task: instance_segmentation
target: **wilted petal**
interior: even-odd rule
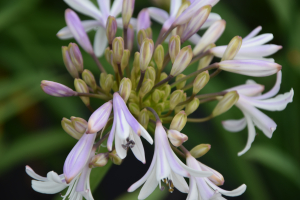
[[[238,132],[244,129],[246,126],[247,125],[246,120],[247,119],[243,118],[239,120],[230,120],[222,121],[222,124],[225,130],[226,129],[227,131],[234,132]]]
[[[101,25],[98,21],[94,20],[85,20],[81,22],[83,27],[86,32],[88,32],[94,29],[99,26],[101,26]],[[73,35],[70,30],[69,27],[65,27],[63,28],[57,33],[57,37],[59,37],[59,38],[64,40],[67,39],[73,38]]]

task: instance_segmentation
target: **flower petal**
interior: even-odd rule
[[[127,155],[127,150],[126,150],[122,147],[123,146],[121,145],[125,143],[125,139],[121,139],[117,133],[115,136],[115,145],[116,151],[118,155],[121,159],[124,159]]]
[[[176,17],[177,14],[180,7],[182,3],[182,1],[180,0],[171,0],[170,5],[170,16],[172,17]]]
[[[242,48],[245,47],[257,46],[262,45],[270,41],[274,38],[273,34],[269,34],[271,33],[267,34],[263,34],[253,38],[249,39],[245,41],[243,41]]]
[[[181,176],[171,171],[171,173],[172,181],[174,185],[179,191],[183,193],[187,193],[189,192],[189,188],[184,178]]]
[[[122,10],[123,0],[115,0],[113,3],[112,7],[110,11],[110,15],[116,17],[120,14]]]
[[[226,129],[227,131],[234,132],[238,132],[242,130],[246,127],[247,124],[245,118],[241,118],[243,119],[235,120],[230,120],[222,121],[222,124],[225,130]]]
[[[189,192],[186,200],[201,200],[199,194],[198,196],[198,191],[195,178],[191,177],[189,181]]]
[[[154,168],[149,177],[142,188],[139,194],[138,199],[145,199],[154,191],[158,184],[158,182],[155,175],[156,173],[156,168]]]
[[[124,140],[128,138],[129,136],[130,127],[125,117],[123,112],[121,111],[123,110],[117,111],[118,113],[118,114],[114,116],[117,118],[116,121],[116,133],[120,138]],[[116,109],[116,107],[113,108]]]
[[[113,124],[111,129],[110,134],[107,141],[107,149],[110,151],[112,151],[112,147],[115,134],[116,126],[116,119],[114,116]]]
[[[96,32],[94,42],[94,51],[96,56],[99,57],[103,55],[108,43],[108,41],[106,35],[106,30],[104,28],[100,27],[99,27]]]
[[[134,147],[132,148],[131,149],[136,158],[142,162],[144,164],[146,163],[145,156],[145,154],[142,142],[139,136],[132,131],[132,130],[131,128],[131,132],[130,134],[133,139],[135,143]]]
[[[244,193],[246,189],[246,185],[244,184],[243,184],[237,188],[231,191],[229,191],[222,189],[215,185],[209,180],[206,177],[205,180],[209,186],[221,193],[221,194],[232,197],[237,196],[238,196]]]
[[[214,22],[222,19],[220,15],[216,13],[210,13],[206,21],[202,26],[200,29],[200,30],[210,27]]]
[[[149,12],[150,17],[161,24],[163,24],[169,17],[169,15],[165,10],[153,7],[148,7],[150,8],[147,8]]]
[[[25,169],[25,170],[28,175],[34,179],[41,181],[45,181],[45,182],[49,180],[45,177],[43,177],[35,173],[33,169],[27,165]]]
[[[223,185],[224,183],[224,177],[217,171],[209,167],[198,161],[198,163],[201,169],[205,171],[209,171],[213,173],[213,175],[209,177],[206,177],[210,180],[215,184],[218,185]]]
[[[201,35],[200,37],[197,33],[193,35],[187,40],[189,41],[195,45],[198,43],[201,38]]]
[[[100,7],[100,9],[102,13],[103,19],[107,19],[107,18],[110,14],[110,8],[111,4],[110,0],[97,0],[98,4]]]
[[[266,57],[271,55],[275,53],[279,50],[282,49],[282,46],[272,44],[269,44],[265,45],[255,46],[243,47],[243,45],[237,54],[236,57]]]
[[[32,187],[35,191],[46,194],[54,194],[59,192],[65,189],[68,186],[65,184],[61,184],[54,182],[47,182],[32,180]]]
[[[262,28],[263,27],[259,26],[256,28],[245,37],[243,38],[243,42],[248,40],[249,39],[250,39],[256,36],[262,29]]]
[[[50,182],[54,182],[59,184],[63,184],[61,183],[65,184],[62,182],[62,179],[58,174],[53,171],[51,171],[47,173],[47,178]]]

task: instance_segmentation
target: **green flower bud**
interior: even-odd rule
[[[229,43],[225,51],[221,60],[221,61],[228,60],[232,60],[236,55],[240,49],[242,44],[242,38],[239,36],[235,36]]]
[[[212,54],[208,54],[210,55],[207,55],[200,59],[197,70],[202,69],[208,66],[211,62],[214,57],[214,55]],[[207,46],[204,50],[204,52],[205,52],[212,48],[216,46],[215,44],[211,44]]]
[[[156,72],[154,68],[152,67],[147,67],[145,74],[145,78],[147,79],[151,79],[151,80],[155,81],[156,76]]]
[[[210,150],[211,146],[210,144],[202,144],[195,146],[190,152],[193,157],[198,158],[202,157],[204,155]]]
[[[121,67],[122,71],[126,68],[129,62],[130,56],[130,51],[128,50],[124,50],[121,62]]]
[[[92,168],[98,167],[102,167],[106,165],[108,161],[108,153],[102,153],[98,154],[94,156],[93,157],[91,160],[90,164],[89,162],[89,167]]]
[[[208,82],[210,78],[208,71],[205,71],[203,72],[199,74],[198,74],[193,83],[193,94],[196,95]]]
[[[67,70],[73,78],[78,78],[79,76],[78,70],[77,69],[73,63],[71,59],[70,54],[68,50],[68,47],[63,46],[62,49],[62,54],[64,63]]]
[[[120,64],[122,59],[124,48],[124,42],[122,37],[116,37],[113,41],[112,45],[113,55],[113,59],[114,63],[119,64]]]
[[[83,133],[81,133],[77,131],[76,130],[73,125],[71,120],[64,118],[63,118],[61,122],[62,127],[66,133],[67,133],[74,138],[78,140],[82,137]]]
[[[114,80],[114,76],[112,74],[108,74],[102,73],[100,75],[100,85],[103,90],[108,93],[109,92],[110,92],[113,85]]]
[[[115,165],[121,165],[122,161],[122,160],[118,155],[116,152],[116,150],[113,150],[113,151],[109,153],[109,157]]]
[[[146,79],[143,83],[140,90],[139,94],[142,98],[143,97],[152,89],[154,85],[154,81],[153,81],[150,79]]]
[[[89,90],[87,84],[81,79],[75,79],[74,81],[74,85],[77,92],[82,93],[89,93]],[[83,101],[85,105],[90,105],[90,101],[89,97],[80,96],[81,100]]]
[[[160,46],[159,44],[155,50],[154,54],[154,58],[156,65],[159,70],[161,70],[163,65],[164,59],[164,49],[162,45],[160,43]]]
[[[156,110],[158,115],[161,115],[162,111],[163,113],[165,109],[164,103],[163,102],[161,103],[156,104],[155,109]]]
[[[185,106],[186,105],[181,105],[183,106],[179,106],[175,107],[174,111],[175,111],[176,114],[182,110]],[[186,101],[186,94],[185,92],[182,96],[182,98],[180,102],[182,102]]]
[[[177,90],[173,92],[170,96],[170,110],[174,110],[175,107],[181,102],[183,94],[183,91],[181,90]]]
[[[134,54],[133,69],[135,69],[134,73],[135,72],[136,74],[139,69],[140,71],[140,54],[141,53],[137,52]]]
[[[114,81],[113,84],[112,88],[114,92],[118,92],[119,90],[119,89],[118,85],[116,81]]]
[[[200,103],[199,99],[198,98],[194,98],[191,102],[186,105],[185,111],[187,115],[190,115],[192,113],[199,107]]]
[[[137,35],[137,39],[139,47],[140,46],[142,46],[143,41],[147,38],[148,38],[145,30],[143,29],[139,31]]]
[[[116,34],[117,28],[117,24],[116,20],[113,16],[109,16],[107,19],[106,28],[106,34],[108,41],[109,44],[112,44]]]
[[[169,54],[172,62],[173,64],[175,60],[180,51],[181,47],[181,43],[180,38],[178,35],[175,35],[171,36],[169,43]]]
[[[163,100],[166,101],[167,100],[171,93],[171,86],[168,84],[167,84],[161,89],[163,89],[165,94],[164,93]]]
[[[165,110],[170,110],[170,102],[171,101],[167,100],[165,102],[164,100]]]
[[[144,39],[140,49],[140,60],[139,58],[140,63],[140,67],[141,71],[145,71],[147,68],[151,60],[154,48],[154,44],[152,40],[147,38],[145,39]]]
[[[187,119],[187,113],[186,115],[185,111],[181,111],[177,113],[174,117],[170,125],[170,129],[172,130],[176,130],[180,132],[184,127],[186,125]]]
[[[87,85],[91,87],[94,91],[97,90],[97,86],[94,75],[93,76],[92,72],[86,69],[85,69],[82,74],[82,78],[86,83]]]
[[[225,95],[224,96],[218,103],[214,109],[212,113],[213,118],[214,117],[222,114],[229,110],[238,100],[239,99],[239,95],[236,91],[232,91],[230,92],[229,92]]]
[[[131,92],[129,98],[129,102],[139,103],[139,100],[135,90],[131,90]]]
[[[181,49],[180,51],[176,57],[173,65],[170,74],[171,75],[175,77],[176,76],[182,72],[184,71],[191,61],[193,57],[193,53],[190,45]]]
[[[144,109],[140,112],[139,119],[140,124],[146,129],[147,129],[149,121],[149,114],[147,109],[146,108]]]
[[[167,78],[169,76],[164,72],[162,73],[161,73],[159,82]],[[158,88],[162,88],[168,84],[169,83],[165,83]]]
[[[120,95],[123,99],[125,102],[126,103],[131,93],[132,85],[131,80],[128,78],[123,78],[120,83],[119,91]]]
[[[71,121],[73,126],[75,130],[81,134],[84,134],[86,132],[87,126],[87,121],[82,118],[76,117],[71,117]]]
[[[128,106],[129,109],[132,114],[136,117],[140,115],[140,109],[138,104],[134,103],[129,103]]]
[[[110,47],[107,47],[105,50],[104,54],[107,62],[110,64],[111,64],[111,60],[112,54],[111,56],[112,50],[111,52]]]
[[[146,34],[149,39],[153,38],[152,37],[152,30],[150,26],[149,28],[145,29]]]
[[[126,29],[128,27],[130,20],[132,16],[134,10],[134,6],[135,0],[123,0],[122,11],[122,17],[123,25]]]
[[[83,69],[83,60],[82,55],[78,46],[76,43],[70,43],[68,47],[69,49],[69,54],[73,64],[75,66],[78,71],[78,72],[82,73]]]
[[[181,89],[185,86],[186,82],[187,81],[183,81],[177,85],[176,86],[177,89]],[[187,75],[182,74],[178,74],[180,75],[176,76],[175,81],[176,81],[180,79],[185,77]]]
[[[158,103],[160,101],[161,97],[160,91],[157,89],[156,88],[152,94],[152,99],[154,103]]]
[[[168,130],[167,133],[168,137],[170,141],[174,146],[178,147],[182,145],[182,143],[186,142],[188,140],[188,136],[184,134],[179,132],[180,131],[174,130]]]
[[[149,99],[143,102],[144,107],[150,107],[151,105],[151,103]]]

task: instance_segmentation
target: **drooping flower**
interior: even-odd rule
[[[234,60],[248,59],[265,60],[269,61],[274,62],[274,59],[270,58],[264,58],[271,55],[272,55],[282,48],[283,47],[279,45],[269,44],[265,44],[268,42],[272,40],[273,38],[273,34],[269,33],[256,36],[261,30],[262,28],[263,27],[259,26],[247,35],[243,40],[242,45],[239,51],[235,57]],[[227,47],[226,45],[224,46],[218,46],[211,49],[209,51],[217,57],[222,58],[223,55]]]
[[[154,190],[159,184],[160,189],[163,189],[161,181],[165,182],[169,188],[169,192],[173,192],[175,186],[180,192],[186,193],[189,191],[188,186],[186,182],[183,177],[189,177],[193,176],[198,177],[207,177],[213,175],[213,173],[209,171],[202,171],[193,169],[185,165],[175,154],[172,150],[169,143],[166,133],[161,123],[162,122],[157,122],[155,132],[155,148],[153,157],[152,162],[148,170],[144,176],[138,181],[131,186],[128,190],[129,193],[134,191],[143,184],[144,184],[137,199],[144,199],[148,197]]]
[[[244,118],[237,120],[227,120],[222,122],[224,128],[229,131],[233,132],[237,132],[243,130],[248,125],[248,138],[247,143],[244,149],[238,153],[239,157],[245,153],[249,150],[254,139],[256,135],[255,130],[255,126],[259,128],[268,138],[271,138],[273,133],[277,126],[275,122],[269,117],[256,108],[272,111],[280,111],[285,109],[288,103],[292,102],[294,93],[293,89],[286,93],[275,96],[278,92],[280,88],[282,73],[280,70],[277,74],[277,79],[275,84],[273,88],[268,92],[264,94],[260,95],[264,88],[261,85],[257,84],[253,81],[248,81],[247,84],[232,88],[227,90],[228,91],[236,90],[239,93],[240,97],[236,105],[242,112],[244,114]]]
[[[218,172],[207,166],[196,160],[193,156],[189,155],[187,155],[187,160],[186,158],[187,164],[188,166],[196,170],[203,171],[208,171],[213,173],[213,175],[209,177],[196,177],[192,176],[190,179],[189,192],[187,199],[188,200],[199,200],[197,199],[206,200],[220,200],[225,199],[220,195],[222,194],[226,196],[232,196],[230,197],[238,196],[244,193],[246,189],[246,185],[244,184],[234,190],[230,191],[224,190],[217,186],[218,185],[223,185],[224,181],[223,176]]]
[[[146,163],[144,150],[142,142],[140,136],[144,137],[150,144],[153,144],[153,140],[149,134],[144,128],[133,116],[128,109],[124,101],[117,91],[113,96],[113,101],[114,119],[112,127],[107,143],[107,147],[110,152],[112,149],[113,141],[115,138],[115,146],[117,153],[121,159],[125,158],[127,154],[127,149],[130,148],[137,159],[144,163]]]
[[[121,13],[122,9],[122,4],[123,0],[115,0],[110,8],[110,0],[98,0],[98,2],[100,9],[95,6],[90,0],[64,0],[68,5],[77,11],[83,14],[94,18],[94,20],[87,20],[81,21],[85,31],[88,32],[95,29],[96,31],[94,42],[94,51],[97,57],[103,55],[104,51],[107,46],[108,42],[106,36],[106,27],[107,17],[112,16],[117,17]],[[68,27],[63,27],[56,35],[61,39],[69,39],[74,37],[74,36]],[[117,21],[119,27],[122,27],[122,18],[118,18]],[[135,19],[132,19],[131,22],[135,27],[136,23]]]

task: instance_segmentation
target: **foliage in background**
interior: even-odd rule
[[[66,45],[71,41],[61,41],[56,36],[57,31],[65,26],[64,17],[64,11],[67,7],[62,0],[58,1],[26,0],[0,1],[0,134],[0,186],[10,191],[8,195],[10,199],[40,199],[38,194],[31,192],[30,179],[26,177],[24,168],[26,164],[30,164],[40,174],[45,174],[51,170],[62,172],[62,167],[66,156],[76,142],[63,131],[60,125],[62,117],[78,116],[88,119],[89,114],[79,98],[74,97],[66,98],[58,98],[47,96],[40,88],[40,81],[45,79],[60,82],[73,88],[72,80],[64,67],[61,54],[61,46]],[[218,44],[227,44],[236,33],[243,37],[254,28],[260,24],[263,28],[263,33],[273,33],[275,38],[272,42],[283,45],[283,49],[274,55],[275,61],[283,66],[283,81],[281,92],[288,91],[292,86],[295,91],[294,102],[288,105],[284,112],[270,114],[278,126],[271,140],[261,137],[262,133],[257,129],[257,138],[249,151],[241,157],[237,157],[237,152],[242,149],[247,137],[247,129],[239,133],[231,133],[224,130],[220,124],[222,120],[241,115],[237,109],[233,109],[228,113],[219,117],[215,120],[201,124],[188,125],[183,131],[190,137],[187,146],[191,148],[200,143],[210,143],[213,149],[200,160],[224,175],[225,181],[224,189],[236,187],[244,182],[248,187],[245,195],[233,199],[253,199],[257,200],[292,199],[296,196],[300,188],[300,136],[299,131],[300,111],[299,107],[300,65],[300,2],[296,0],[222,0],[212,9],[227,21],[227,27]],[[113,166],[111,170],[117,169],[124,172],[124,176],[110,178],[108,174],[95,192],[95,199],[105,199],[114,198],[122,200],[133,199],[138,194],[126,194],[126,189],[139,178],[131,178],[130,173],[135,170],[142,170],[141,175],[146,171],[147,167],[140,168],[137,163],[134,169],[128,170],[121,167]],[[223,72],[218,80],[214,79],[203,92],[217,92],[234,85],[244,83],[244,76]],[[148,199],[184,198],[184,196],[171,196],[158,190]],[[85,67],[94,72],[98,72],[96,66],[88,55],[83,52]],[[270,89],[275,81],[275,76],[263,80],[256,77],[255,81],[266,85],[266,90]],[[195,116],[206,116],[212,109],[214,104],[207,106],[200,106],[199,111]],[[105,174],[105,170],[97,169],[92,176],[92,181],[95,186],[98,180]],[[136,10],[152,5],[150,1],[136,0]],[[15,187],[20,188],[23,193],[21,198],[17,198],[19,194],[12,192]],[[154,37],[158,35],[159,25],[154,23],[153,29]],[[94,107],[100,106],[102,102],[92,101]],[[127,184],[119,188],[115,182],[123,182]],[[146,150],[152,154],[154,148],[150,146]],[[196,65],[189,68],[186,73],[196,69]],[[111,190],[102,190],[110,186]],[[107,63],[102,58],[101,63]],[[107,164],[106,171],[111,166]],[[152,159],[147,157],[148,162]]]

